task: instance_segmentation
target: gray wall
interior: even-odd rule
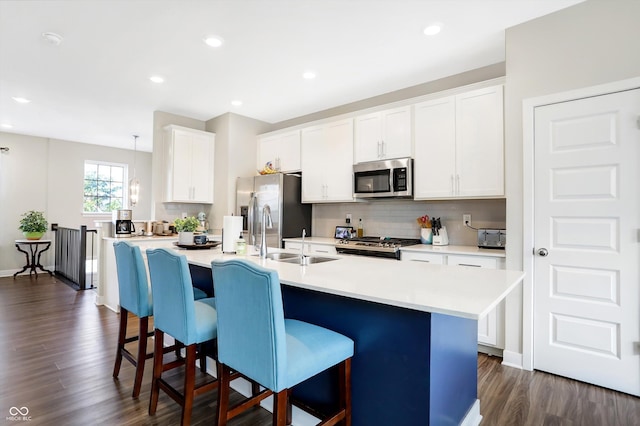
[[[235,213],[236,195],[236,178],[256,175],[257,150],[256,143],[256,135],[263,133],[269,128],[270,124],[233,113],[228,113],[208,121],[206,125],[207,130],[216,133],[215,179],[214,184],[215,202],[211,209],[209,216],[210,227],[217,233],[221,232],[223,216]]]
[[[523,264],[522,232],[523,226],[522,190],[523,186],[523,150],[522,103],[524,99],[640,76],[640,56],[638,48],[640,37],[640,1],[618,0],[591,0],[506,30],[506,39],[505,142],[507,209],[507,228],[509,232],[509,243],[507,251],[507,268],[522,270]],[[520,290],[508,298],[507,313],[507,350],[516,353],[522,353],[521,319],[522,313],[522,295]]]
[[[94,220],[111,219],[111,215],[101,216],[90,216],[82,214],[84,164],[84,160],[93,160],[128,164],[132,174],[134,156],[133,150],[126,150],[74,142],[0,132],[0,146],[9,147],[10,151],[0,153],[0,223],[4,224],[0,229],[0,276],[9,275],[22,268],[25,262],[24,256],[15,249],[14,239],[24,238],[18,228],[22,213],[31,210],[44,211],[49,224],[56,223],[62,226],[74,228],[85,225],[90,229],[94,228]],[[151,154],[146,152],[137,152],[136,157],[136,172],[141,184],[141,195],[139,204],[132,209],[134,218],[149,218],[151,213]],[[42,259],[42,265],[53,265],[53,248]],[[43,238],[53,238],[50,230]]]
[[[505,76],[505,63],[501,62],[429,82],[396,91],[379,95],[374,97],[343,105],[334,107],[326,110],[284,121],[273,124],[269,130],[271,131],[302,124],[330,117],[375,107],[381,105],[421,96],[492,79]]]

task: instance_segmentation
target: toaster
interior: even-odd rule
[[[478,229],[477,233],[478,237],[477,245],[481,248],[504,249],[506,246],[506,229]]]

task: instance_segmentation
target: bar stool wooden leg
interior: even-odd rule
[[[161,330],[155,329],[155,340],[153,362],[153,372],[152,385],[149,408],[149,415],[154,415],[156,411],[159,395],[159,382],[163,368],[163,354],[164,334]]]
[[[195,386],[196,356],[196,345],[194,344],[186,346],[185,374],[184,391],[184,399],[182,409],[182,416],[181,425],[185,426],[189,425],[192,411],[192,407],[194,398]]]
[[[138,352],[136,366],[136,372],[132,397],[135,398],[139,397],[141,387],[145,364],[147,357],[147,344],[149,335],[148,328],[148,317],[139,318],[138,348]]]
[[[219,382],[217,404],[217,412],[218,416],[217,421],[217,426],[226,426],[229,406],[230,380],[230,369],[225,365],[219,362],[217,364],[217,377]]]
[[[113,373],[113,377],[116,378],[118,377],[123,357],[122,352],[124,348],[126,336],[126,331],[128,319],[128,312],[125,308],[121,308],[120,313],[120,319],[118,339],[117,350]]]
[[[287,426],[287,416],[288,394],[288,388],[277,393],[274,393],[273,420],[273,426]]]

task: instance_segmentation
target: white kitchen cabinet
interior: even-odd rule
[[[414,105],[414,199],[437,199],[457,197],[496,197],[504,195],[504,149],[503,126],[503,87],[499,85],[475,90],[448,97],[427,101]]]
[[[194,129],[173,125],[164,127],[165,169],[165,183],[164,202],[199,203],[214,203],[214,154],[215,134]]]
[[[299,171],[301,167],[300,148],[300,131],[296,130],[278,134],[258,137],[258,156],[257,169],[261,170],[267,162],[271,162],[274,168],[283,172]]]
[[[500,269],[505,269],[504,257],[475,255],[469,255],[450,253],[435,253],[428,251],[423,251],[401,250],[401,261],[414,261],[435,264],[453,265],[469,267]],[[478,335],[479,351],[501,355],[500,350],[504,349],[504,302],[501,302],[498,306],[482,318],[478,319]]]
[[[363,115],[356,118],[355,141],[355,163],[412,156],[411,133],[411,106],[397,108]]]
[[[301,137],[302,203],[338,202],[353,201],[353,119],[347,119],[302,129]]]
[[[338,254],[336,250],[335,245],[327,244],[313,243],[305,242],[304,255],[321,255],[325,254],[332,255]],[[299,252],[303,244],[300,242],[285,241],[285,249],[295,250]]]
[[[488,345],[504,349],[504,301],[482,318],[478,319],[478,343]],[[472,267],[498,269],[502,269],[502,264],[501,259],[494,257],[471,256],[457,255],[447,255],[447,265],[454,265]]]
[[[446,257],[440,254],[428,253],[420,252],[422,253],[414,252],[401,251],[401,261],[415,261],[434,264],[443,264]]]

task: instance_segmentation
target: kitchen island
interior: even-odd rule
[[[338,260],[304,266],[246,255],[240,257],[278,272],[283,288],[284,309],[287,317],[311,322],[341,333],[355,340],[355,352],[352,364],[353,425],[438,425],[479,424],[481,419],[477,397],[477,320],[491,310],[518,285],[524,276],[523,272],[437,265],[353,256],[335,256]],[[335,371],[318,375],[294,388],[293,396],[296,400],[322,411],[335,405]],[[209,276],[212,259],[234,259],[240,256],[222,254],[219,250],[183,250],[191,266],[202,269],[198,279]]]

